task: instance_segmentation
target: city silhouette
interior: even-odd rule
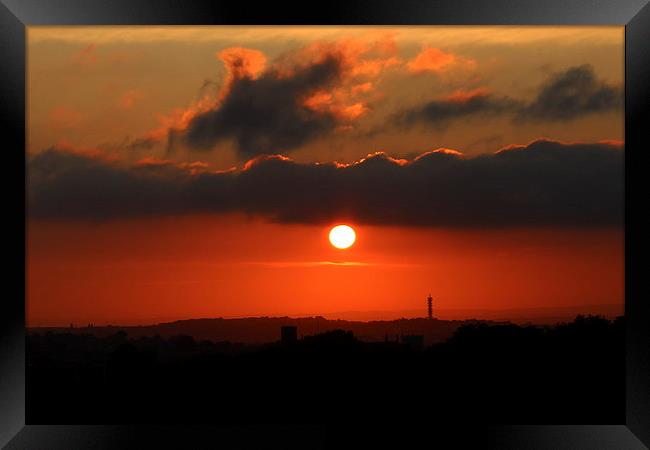
[[[265,343],[249,344],[232,341],[217,342],[180,334],[167,337],[152,335],[131,336],[123,330],[93,334],[99,327],[47,330],[31,329],[27,339],[27,415],[29,423],[112,423],[303,422],[375,420],[380,421],[476,421],[492,423],[621,423],[624,419],[624,317],[611,320],[598,316],[577,316],[573,321],[552,326],[520,325],[482,321],[459,322],[448,338],[426,345],[423,334],[385,334],[383,340],[363,341],[350,330],[334,329],[303,336],[297,325],[277,326],[275,339]],[[288,319],[251,319],[277,323]]]

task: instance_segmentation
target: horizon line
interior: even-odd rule
[[[422,319],[429,320],[424,310],[421,315],[410,314],[420,310],[405,310],[345,311],[314,314],[307,313],[290,315],[286,314],[270,314],[252,315],[187,317],[183,318],[153,318],[149,321],[127,319],[111,321],[103,321],[97,324],[90,320],[60,322],[56,324],[25,325],[25,329],[42,328],[68,328],[71,324],[76,328],[88,328],[88,324],[97,327],[142,327],[163,325],[178,322],[198,320],[235,320],[258,319],[290,319],[294,320],[307,319],[323,319],[333,321],[362,322],[366,323],[388,321]],[[444,312],[444,317],[434,315],[433,320],[454,321],[484,320],[491,321],[525,320],[530,321],[534,319],[542,320],[555,319],[559,316],[580,314],[591,315],[599,315],[612,317],[625,316],[624,304],[613,303],[609,304],[577,305],[550,307],[544,306],[525,308],[509,308],[499,309],[477,308],[439,308],[437,313]],[[509,316],[493,317],[468,316],[462,317],[448,317],[448,313],[472,312],[476,314],[490,314],[509,313]],[[367,319],[334,317],[332,316],[353,315],[362,315],[364,314],[371,316],[375,314],[397,314],[393,317],[389,318],[384,317]],[[589,310],[596,308],[621,308],[620,314],[598,312]],[[518,317],[512,314],[519,312],[524,315]],[[539,313],[532,316],[524,314],[536,312]],[[584,310],[584,312],[578,312],[574,310]],[[542,315],[545,311],[549,315]]]

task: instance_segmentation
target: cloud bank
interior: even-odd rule
[[[28,210],[30,218],[106,220],[133,217],[202,213],[244,213],[283,223],[324,224],[344,219],[355,223],[393,225],[479,227],[541,226],[600,226],[621,225],[623,218],[623,183],[624,155],[621,145],[612,143],[563,143],[540,139],[525,146],[510,146],[492,154],[467,159],[458,152],[444,149],[425,153],[410,161],[392,158],[379,152],[352,164],[300,164],[280,155],[256,157],[239,170],[214,172],[199,164],[179,164],[153,160],[130,166],[52,148],[28,159]]]

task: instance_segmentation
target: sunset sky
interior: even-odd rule
[[[424,316],[426,296],[431,292],[437,309],[501,309],[576,306],[623,304],[623,51],[624,27],[101,27],[28,27],[28,211],[27,312],[29,325],[148,323],[185,318],[333,314],[349,311],[391,311],[395,318],[420,307]],[[342,222],[355,228],[358,240],[347,250],[335,249],[326,238],[331,227]]]

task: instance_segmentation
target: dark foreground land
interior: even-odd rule
[[[257,345],[195,340],[188,336],[131,338],[123,331],[107,336],[73,333],[30,334],[27,338],[27,423],[173,423],[252,422],[281,423],[346,421],[409,422],[470,422],[525,424],[541,423],[558,424],[624,424],[624,318],[609,319],[579,316],[573,322],[552,327],[521,326],[509,324],[471,323],[461,325],[447,341],[428,346],[393,342],[363,342],[345,330],[328,331],[290,343],[277,342]]]

